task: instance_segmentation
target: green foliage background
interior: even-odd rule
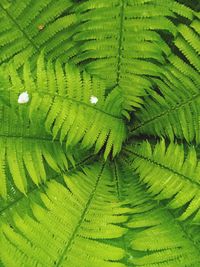
[[[123,267],[127,266],[160,267],[200,267],[200,169],[199,154],[200,130],[200,0],[42,0],[0,0],[0,187],[0,266],[5,267]],[[21,93],[27,91],[31,100],[19,105],[18,98]],[[98,97],[98,102],[94,105],[90,101],[91,96]]]

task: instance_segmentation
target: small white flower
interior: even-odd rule
[[[92,104],[96,104],[98,102],[98,98],[96,96],[92,96],[90,97],[90,101]]]
[[[29,96],[27,92],[28,91],[21,93],[18,98],[18,103],[21,104],[27,103],[29,100]]]

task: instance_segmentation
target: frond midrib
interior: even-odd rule
[[[50,137],[45,137],[47,138],[43,137],[36,136],[26,135],[15,135],[7,134],[9,135],[3,134],[0,133],[0,138],[11,138],[16,139],[20,138],[24,139],[35,140],[39,141],[52,142],[52,138]],[[54,142],[59,142],[59,140],[58,139],[54,139]]]
[[[117,196],[119,201],[123,201],[124,199],[123,200],[123,195],[121,190],[120,181],[120,177],[118,173],[117,164],[116,160],[115,158],[113,162],[114,170],[114,178],[116,186],[116,190]],[[129,245],[127,242],[127,241],[124,235],[121,238],[123,247],[126,252],[128,253],[129,249],[128,247]]]
[[[84,102],[71,98],[67,96],[64,96],[60,95],[57,93],[52,94],[50,93],[39,91],[37,91],[38,94],[47,95],[48,95],[54,98],[58,97],[63,99],[67,99],[70,103],[70,101],[73,102],[74,102],[80,105],[86,106],[88,108],[96,110],[101,113],[104,113],[106,115],[119,120],[123,120],[123,118],[115,115],[113,114],[111,114],[101,109],[94,106],[88,104]]]
[[[104,110],[97,107],[93,105],[88,104],[84,102],[77,100],[66,95],[60,95],[60,94],[56,92],[54,93],[50,93],[46,91],[38,90],[32,93],[34,96],[34,93],[43,96],[47,95],[51,97],[52,97],[52,101],[53,103],[54,99],[58,97],[59,98],[68,100],[70,102],[85,106],[88,108],[95,110],[106,115],[115,119],[122,120],[123,120],[123,118],[119,116],[112,114],[109,113]],[[11,89],[10,89],[9,92],[13,90]],[[1,89],[0,92],[2,91]]]
[[[200,98],[200,93],[194,95],[193,96],[185,101],[174,106],[159,114],[153,117],[152,118],[141,123],[140,123],[134,127],[130,130],[130,133],[133,135],[134,132],[143,127],[159,119],[161,119],[165,116],[166,116],[171,113],[178,109],[182,108],[183,107],[191,102],[192,102],[198,98],[199,96]]]
[[[153,160],[138,153],[130,150],[126,148],[124,148],[124,151],[128,152],[134,155],[151,163],[162,168],[171,172],[175,175],[177,175],[187,180],[191,183],[196,185],[196,186],[200,187],[200,184],[197,182],[191,179],[190,177],[183,174],[175,170],[174,170],[167,166]]]
[[[116,85],[119,85],[120,79],[121,63],[122,51],[123,35],[124,16],[125,2],[125,0],[122,0],[120,14],[120,22],[119,37],[118,50],[117,67],[117,72]]]
[[[122,196],[120,188],[120,179],[118,174],[117,167],[116,159],[114,159],[114,177],[116,185],[116,188],[117,196],[120,202],[122,200]]]
[[[105,162],[102,166],[100,171],[93,189],[90,194],[88,199],[85,205],[85,207],[80,217],[80,219],[77,224],[67,244],[63,250],[62,254],[61,254],[59,259],[56,265],[54,266],[56,267],[60,266],[61,262],[62,263],[64,256],[67,252],[71,245],[81,225],[85,218],[85,216],[89,208],[94,196],[99,183],[101,177],[105,166]]]

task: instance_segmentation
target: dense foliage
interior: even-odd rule
[[[199,159],[200,127],[200,6],[199,0],[35,0],[0,0],[0,192],[0,267],[123,267],[127,266],[160,267],[200,267],[200,163]]]

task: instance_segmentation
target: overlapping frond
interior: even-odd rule
[[[50,61],[45,66],[43,57],[38,58],[37,77],[35,81],[30,73],[29,65],[26,64],[24,68],[24,76],[22,80],[14,68],[10,68],[10,74],[9,78],[12,82],[7,86],[9,90],[4,90],[2,97],[5,101],[10,97],[10,104],[14,110],[16,109],[23,114],[29,117],[32,123],[37,128],[40,124],[45,125],[47,132],[53,135],[53,139],[61,142],[65,141],[67,149],[71,149],[80,142],[82,147],[88,149],[95,145],[95,153],[99,152],[105,144],[105,150],[104,155],[106,159],[110,151],[114,157],[121,149],[122,143],[126,136],[126,128],[121,113],[121,106],[122,100],[119,90],[113,90],[109,95],[105,97],[105,86],[100,80],[90,76],[85,72],[80,72],[77,67],[67,65],[63,69],[58,61],[54,66]],[[22,91],[27,91],[30,96],[30,102],[21,107],[17,102],[17,97]],[[98,102],[95,104],[91,102],[91,97],[97,98]]]
[[[196,141],[196,143],[200,143],[199,119],[200,113],[200,93],[199,89],[200,83],[200,74],[191,67],[176,56],[172,56],[168,59],[172,62],[164,69],[160,79],[153,79],[160,93],[153,92],[145,99],[145,103],[141,109],[135,113],[136,120],[132,129],[131,130],[131,135],[137,135],[142,134],[158,136],[165,136],[172,140],[176,137],[187,140],[187,142]]]
[[[0,5],[0,22],[1,26],[0,31],[0,64],[7,62],[13,62],[17,68],[26,62],[29,58],[33,63],[42,50],[45,48],[45,52],[48,58],[56,59],[58,58],[62,59],[66,62],[68,58],[74,55],[74,49],[70,40],[73,33],[73,25],[76,21],[76,14],[70,14],[68,10],[72,6],[73,0],[67,0],[65,1],[61,0],[55,1],[51,0],[39,1],[32,0],[28,1],[20,0],[15,1],[1,2]]]
[[[175,37],[174,43],[177,47],[184,55],[193,67],[199,72],[200,72],[200,63],[199,59],[200,51],[200,24],[199,20],[195,19],[194,19],[191,24],[192,25],[188,26],[184,24],[180,24],[177,29],[178,29],[179,34],[178,35],[176,39]]]
[[[141,181],[148,186],[148,192],[152,194],[157,200],[168,200],[168,206],[173,209],[183,208],[179,220],[184,220],[192,216],[194,222],[198,222],[200,217],[200,182],[199,178],[200,170],[200,166],[195,149],[193,146],[184,149],[183,145],[171,143],[166,147],[164,140],[156,144],[154,148],[152,148],[149,142],[144,142],[134,145],[130,150],[129,148],[125,150],[130,156],[132,162],[132,166],[138,173]]]
[[[117,172],[121,186],[121,191],[122,199],[129,200],[130,214],[129,219],[126,225],[129,229],[125,237],[126,247],[130,249],[127,250],[127,266],[170,267],[197,266],[200,264],[200,250],[199,246],[200,240],[200,234],[193,228],[184,222],[178,221],[175,215],[160,202],[153,200],[151,196],[146,192],[146,188],[142,186],[136,173],[132,172],[128,164],[118,164],[118,168]]]
[[[71,152],[61,145],[58,141],[52,142],[51,136],[45,133],[43,125],[40,125],[36,128],[34,124],[30,124],[29,120],[21,119],[9,108],[5,106],[0,106],[1,121],[0,130],[0,196],[5,198],[7,197],[8,181],[9,173],[12,176],[14,184],[21,192],[26,193],[29,177],[30,177],[33,183],[37,185],[45,182],[47,177],[47,168],[46,164],[52,169],[57,172],[60,172],[68,169],[69,161],[74,165],[74,160]]]
[[[111,193],[113,185],[110,170],[103,164],[96,164],[92,167],[83,169],[84,172],[75,173],[70,176],[66,174],[64,178],[66,182],[67,188],[54,180],[48,183],[44,193],[39,193],[32,196],[32,201],[29,207],[29,212],[25,214],[21,212],[20,206],[13,208],[12,215],[12,222],[9,218],[10,225],[6,224],[6,214],[0,225],[1,237],[1,261],[7,266],[13,266],[20,267],[23,265],[31,267],[36,266],[71,266],[76,267],[81,265],[86,267],[90,266],[97,267],[101,266],[110,267],[114,266],[119,267],[126,266],[119,261],[124,257],[125,252],[119,247],[109,244],[109,240],[121,237],[125,233],[126,229],[116,224],[127,221],[127,217],[122,214],[126,212],[126,208],[122,208],[115,195]]]
[[[0,199],[0,220],[1,222],[2,218],[6,218],[7,223],[11,219],[12,215],[12,210],[15,209],[19,210],[28,211],[29,209],[30,208],[29,204],[33,201],[35,201],[33,197],[40,193],[37,192],[44,192],[44,187],[49,181],[53,180],[64,183],[63,182],[64,180],[60,172],[59,173],[54,171],[50,169],[48,169],[47,177],[46,182],[39,186],[33,183],[28,183],[28,188],[25,194],[19,191],[13,184],[11,179],[8,179],[8,194],[6,198],[7,199],[1,198]],[[77,159],[74,165],[70,165],[67,171],[68,175],[70,172],[70,174],[74,172],[79,171],[84,167],[85,167],[93,163],[95,159],[96,155],[91,154],[87,155],[82,155],[79,150],[80,158],[81,159]],[[28,206],[28,210],[27,209]]]
[[[162,70],[162,66],[166,61],[166,57],[172,52],[167,43],[160,33],[167,33],[172,36],[177,35],[177,28],[172,19],[176,17],[176,13],[191,20],[193,17],[193,11],[173,0],[163,1],[152,0],[150,1],[105,0],[91,0],[83,1],[78,5],[74,9],[77,14],[80,23],[76,28],[76,33],[72,39],[78,43],[78,51],[72,61],[83,64],[86,69],[89,73],[97,75],[106,81],[109,86],[113,88],[117,87],[122,90],[124,101],[124,108],[129,110],[132,106],[139,107],[142,101],[140,97],[146,94],[145,90],[151,88],[151,83],[148,76],[158,76]]]

